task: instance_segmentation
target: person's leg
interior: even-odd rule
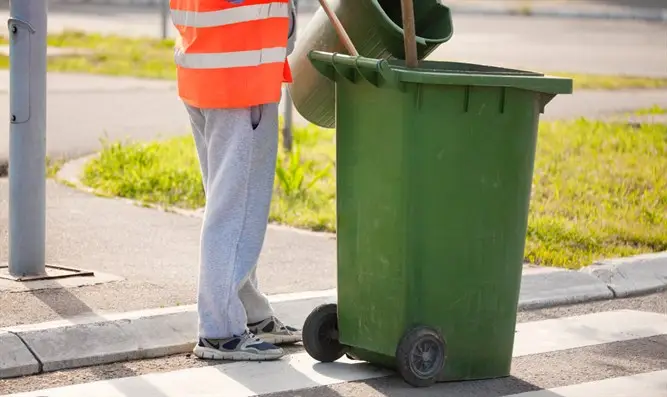
[[[239,292],[239,295],[246,311],[248,325],[263,321],[268,318],[272,317],[274,315],[273,310],[267,297],[259,289],[255,267],[252,272],[249,279],[245,282]]]
[[[269,104],[253,108],[251,115],[253,122],[253,154],[250,169],[250,183],[252,187],[249,192],[247,207],[246,219],[241,236],[239,248],[239,257],[247,261],[243,266],[250,266],[254,268],[238,294],[245,308],[250,331],[270,343],[294,343],[301,340],[301,334],[297,329],[284,325],[275,316],[272,308],[266,296],[259,291],[256,273],[256,266],[264,242],[268,221],[275,177],[275,173],[278,144],[278,104]]]
[[[246,311],[239,297],[239,290],[249,277],[254,267],[240,248],[247,221],[250,193],[255,189],[250,172],[254,156],[253,149],[255,137],[250,118],[250,109],[202,109],[205,118],[204,139],[206,147],[206,179],[205,183],[207,199],[202,227],[198,300],[199,324],[199,341],[194,351],[198,357],[214,359],[257,360],[276,359],[285,354],[282,350],[255,337],[248,332]]]
[[[204,115],[200,109],[190,106],[186,104],[185,106],[189,116],[194,140],[200,166],[204,192],[207,190],[206,184],[208,176],[207,163],[207,150],[205,138],[205,127],[206,121]]]

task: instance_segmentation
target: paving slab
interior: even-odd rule
[[[16,335],[12,333],[0,330],[0,379],[30,375],[35,374],[40,372],[40,365],[33,355],[21,339]]]
[[[626,297],[662,291],[667,289],[667,252],[660,253],[641,255],[629,258],[619,258],[602,261],[586,268],[582,269],[582,273],[587,273],[596,277],[608,285],[609,289],[613,292],[616,297]]]

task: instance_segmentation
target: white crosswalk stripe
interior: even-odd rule
[[[363,363],[354,362],[344,359],[332,364],[317,363],[305,353],[296,353],[276,362],[256,363],[229,363],[212,366],[100,381],[10,395],[6,397],[179,397],[185,396],[196,397],[220,396],[229,397],[245,397],[300,390],[321,386],[388,377],[394,373]],[[516,324],[517,330],[513,357],[521,357],[584,348],[606,344],[667,335],[667,315],[657,313],[626,310],[620,310]],[[664,370],[601,380],[545,390],[514,394],[513,397],[590,397],[594,396],[619,397],[667,397],[667,355],[666,351]]]
[[[595,396],[614,397],[663,397],[667,396],[667,370],[629,376],[614,378],[593,382],[589,382],[581,384],[556,388],[548,390],[543,390],[512,395],[507,397],[591,397]]]

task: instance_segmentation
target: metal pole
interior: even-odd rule
[[[162,37],[162,39],[167,39],[169,32],[169,23],[170,9],[169,0],[162,0],[160,4],[161,12]]]
[[[292,130],[293,116],[293,104],[290,93],[289,94],[289,89],[285,85],[285,105],[283,117],[284,120],[282,133],[283,139],[283,147],[284,151],[289,152],[292,150],[293,140]],[[295,42],[297,37],[296,17],[294,21],[294,26],[295,26],[293,35]],[[295,16],[298,17],[298,1],[294,0]]]
[[[289,91],[290,90],[285,86],[285,97],[284,122],[282,133],[283,137],[283,148],[286,152],[290,152],[292,149],[292,125],[293,105]]]
[[[10,147],[9,176],[9,273],[15,277],[36,276],[45,275],[45,202],[46,110],[46,43],[48,0],[11,0],[8,24],[10,43]]]

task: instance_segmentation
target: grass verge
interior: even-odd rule
[[[530,263],[578,269],[598,259],[667,250],[667,126],[658,124],[638,127],[580,119],[576,121],[541,123],[525,256]],[[136,199],[141,201],[185,208],[200,208],[205,202],[192,138],[187,135],[165,141],[142,144],[107,143],[100,157],[86,165],[83,176],[83,183],[106,194]],[[290,154],[280,153],[270,219],[274,222],[316,230],[335,231],[335,174],[333,167],[335,152],[333,131],[310,127],[294,131],[295,150]]]
[[[175,79],[176,75],[173,60],[173,40],[169,39],[164,40],[151,38],[130,38],[111,35],[90,34],[76,31],[66,31],[59,34],[48,35],[48,45],[52,47],[82,49],[90,51],[88,53],[54,57],[48,58],[48,70],[55,72],[73,72],[161,79]],[[554,72],[549,74],[573,78],[575,89],[600,89],[611,90],[635,88],[667,88],[667,78],[657,78],[626,76],[611,76]],[[9,68],[9,58],[5,55],[0,55],[0,69]],[[7,36],[0,36],[0,44],[7,44]]]
[[[50,34],[47,39],[48,47],[67,48],[89,50],[85,53],[60,56],[48,58],[47,70],[53,72],[72,72],[160,79],[175,79],[176,75],[173,60],[173,51],[174,41],[170,39],[129,38],[111,35],[92,34],[76,31],[66,31],[59,34]],[[0,68],[5,69],[9,68],[9,57],[3,54],[0,58]],[[0,44],[7,44],[7,36],[0,36]]]
[[[641,116],[644,115],[666,115],[667,113],[667,108],[664,108],[657,105],[652,106],[654,107],[643,109],[641,109],[635,112],[636,114]]]

